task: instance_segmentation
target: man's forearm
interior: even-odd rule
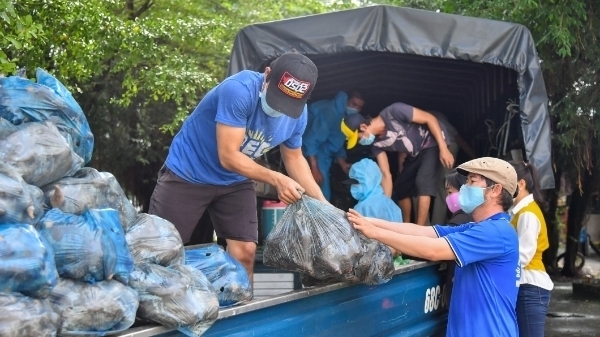
[[[323,194],[320,188],[312,176],[310,168],[306,160],[303,156],[297,156],[297,157],[286,159],[284,159],[284,162],[288,175],[304,188],[306,194],[312,197],[320,200],[325,201]]]
[[[433,136],[438,144],[440,150],[443,148],[447,149],[447,145],[438,120],[433,116],[432,115],[432,119],[430,119],[427,123],[427,125]]]
[[[391,175],[384,175],[382,179],[381,185],[384,191],[384,193],[387,197],[391,198],[392,194],[393,186]]]
[[[372,218],[367,218],[367,220],[377,227],[397,233],[407,235],[417,236],[421,236],[433,238],[437,238],[437,235],[431,226],[422,226],[410,223],[400,223],[392,222],[380,219]]]
[[[420,236],[415,236],[397,233],[381,228],[379,228],[373,238],[374,239],[385,244],[402,253],[416,257],[422,258],[433,261],[442,260],[451,260],[454,258],[450,249],[447,243],[444,239],[435,238]]]

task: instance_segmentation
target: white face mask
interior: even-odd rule
[[[280,117],[284,115],[283,113],[277,111],[269,106],[266,101],[266,93],[267,89],[266,88],[260,93],[261,105],[261,106],[263,110],[268,116],[276,118]]]

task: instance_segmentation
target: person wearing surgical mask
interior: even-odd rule
[[[466,177],[458,173],[456,169],[452,169],[446,177],[445,183],[445,187],[447,194],[445,200],[447,207],[451,214],[450,218],[446,223],[449,225],[461,225],[466,223],[473,222],[473,217],[469,213],[465,213],[461,208],[459,200],[460,193],[460,189],[466,182]]]
[[[432,197],[438,195],[439,185],[439,173],[442,167],[452,168],[454,164],[454,157],[448,147],[450,143],[446,125],[430,113],[407,104],[398,102],[390,105],[381,111],[376,118],[364,117],[359,114],[352,114],[345,117],[340,126],[347,140],[347,148],[351,149],[358,144],[367,146],[371,145],[372,154],[376,159],[383,176],[382,185],[385,194],[390,198],[394,190],[403,214],[407,221],[413,221],[421,226],[427,224]],[[402,169],[393,185],[387,152],[393,152],[399,154],[406,154]],[[412,215],[412,197],[417,199],[416,216]]]
[[[456,226],[473,222],[473,217],[469,214],[464,212],[461,208],[459,201],[460,189],[466,182],[466,177],[457,172],[456,169],[452,169],[445,179],[445,187],[447,195],[446,195],[445,200],[447,207],[451,214],[450,218],[447,222],[447,225],[452,226]],[[450,303],[455,272],[456,265],[456,261],[448,261],[447,266],[446,283],[446,292],[445,294],[447,303]]]
[[[226,240],[228,253],[243,265],[252,281],[256,249],[258,241],[258,229],[255,181],[262,182],[274,186],[281,201],[288,204],[298,201],[303,193],[322,201],[326,200],[311,173],[307,162],[301,151],[302,139],[308,116],[306,104],[317,82],[318,68],[308,57],[294,51],[283,54],[271,62],[263,73],[249,70],[242,71],[225,79],[207,93],[186,120],[172,142],[165,163],[158,173],[156,186],[152,194],[148,213],[158,216],[174,224],[184,244],[189,243],[197,227],[205,233],[209,225],[198,221],[208,212],[218,238]],[[275,147],[279,148],[287,175],[263,166],[254,161]]]
[[[510,217],[507,212],[513,204],[513,199],[517,194],[517,173],[511,164],[498,158],[484,157],[469,161],[457,167],[457,172],[466,177],[466,183],[461,186],[458,193],[458,203],[463,211],[472,215],[474,221],[456,226],[441,225],[421,226],[410,223],[396,223],[378,219],[363,217],[357,210],[350,209],[347,214],[348,221],[366,237],[376,240],[393,248],[404,254],[433,261],[455,261],[456,265],[448,316],[446,337],[467,337],[496,336],[519,337],[516,309],[521,277],[521,266],[519,260],[519,239],[516,231],[510,223]]]
[[[302,138],[302,150],[310,166],[311,172],[315,180],[319,185],[323,193],[327,200],[331,200],[330,171],[331,166],[335,161],[347,175],[351,166],[346,159],[346,152],[344,146],[345,137],[339,128],[342,119],[350,115],[358,115],[365,103],[362,93],[358,89],[353,89],[348,92],[340,91],[332,100],[320,100],[310,104],[308,107],[309,116],[306,131]]]

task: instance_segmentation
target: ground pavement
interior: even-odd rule
[[[571,282],[555,282],[555,286],[551,294],[551,301],[546,321],[545,332],[545,337],[571,337],[569,336],[585,337],[600,336],[600,300],[573,299],[572,294],[572,286]],[[582,271],[584,275],[591,275],[600,278],[600,257],[593,255],[586,257],[585,267]]]

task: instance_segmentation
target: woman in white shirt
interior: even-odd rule
[[[520,262],[522,270],[516,310],[520,337],[544,337],[544,325],[550,299],[550,292],[553,287],[553,283],[546,272],[542,259],[542,254],[549,246],[546,225],[541,208],[546,206],[540,191],[537,178],[537,172],[534,166],[528,163],[512,161],[511,163],[516,170],[518,182],[518,194],[514,201],[514,205],[509,211],[511,217],[511,223],[518,232],[519,242]]]

